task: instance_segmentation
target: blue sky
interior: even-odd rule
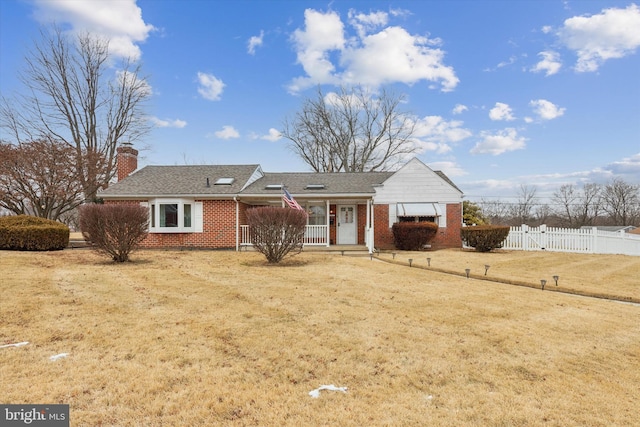
[[[521,185],[536,186],[539,196],[548,195],[563,184],[602,183],[616,177],[640,185],[640,3],[621,1],[500,0],[404,1],[283,1],[62,0],[0,1],[0,91],[4,97],[20,90],[18,78],[25,51],[37,35],[39,25],[55,21],[71,31],[89,30],[110,37],[112,54],[138,57],[153,94],[147,109],[155,128],[145,140],[140,164],[261,164],[267,172],[306,171],[310,169],[287,148],[287,141],[278,135],[285,118],[293,115],[306,97],[313,97],[319,84],[327,94],[342,85],[359,84],[375,89],[390,88],[408,97],[403,107],[416,120],[418,158],[434,169],[444,171],[471,200],[514,198]]]

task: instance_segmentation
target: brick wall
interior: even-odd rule
[[[141,246],[148,248],[189,247],[206,248],[236,248],[236,202],[232,200],[203,200],[203,233],[149,233],[146,239],[142,242]],[[240,224],[246,224],[246,213],[247,205],[240,203],[239,208]],[[138,200],[134,201],[110,201],[106,203],[135,203],[146,202],[146,200]]]
[[[447,228],[439,228],[437,233],[431,244],[433,249],[454,248],[458,248],[462,247],[460,232],[462,221],[462,203],[447,204],[446,217]],[[374,205],[374,217],[375,247],[382,249],[394,249],[393,234],[391,228],[389,228],[389,205],[384,204]]]

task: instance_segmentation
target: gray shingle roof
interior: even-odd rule
[[[109,198],[120,197],[151,196],[173,196],[178,197],[184,195],[237,195],[260,165],[205,165],[203,166],[147,166],[135,172],[125,179],[113,185],[99,193],[99,197]],[[219,178],[234,178],[232,185],[214,185]],[[210,181],[207,188],[207,177]]]
[[[262,173],[260,165],[251,165],[147,166],[135,172],[125,179],[100,192],[99,196],[104,198],[174,196],[229,196],[238,195],[251,196],[280,195],[280,189],[267,189],[266,186],[283,184],[292,195],[356,195],[375,194],[374,187],[381,184],[391,176],[394,172],[332,173]],[[232,185],[214,185],[219,178],[234,178]],[[435,171],[441,178],[457,189],[455,185],[441,171]],[[324,188],[310,189],[305,187],[313,185],[324,185]],[[262,176],[243,188],[250,179],[257,176]]]
[[[392,172],[369,172],[367,173],[265,173],[263,177],[250,185],[241,193],[244,195],[265,195],[272,194],[279,195],[279,190],[272,190],[266,189],[266,185],[274,185],[283,184],[290,193],[295,195],[332,194],[375,194],[374,186],[380,184],[393,174]],[[324,185],[323,189],[307,189],[307,185]]]

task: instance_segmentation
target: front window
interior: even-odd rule
[[[326,205],[309,205],[307,211],[309,215],[308,220],[308,225],[327,225],[326,216]]]

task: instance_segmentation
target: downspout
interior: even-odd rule
[[[330,201],[326,199],[326,247],[330,247]]]
[[[240,230],[239,221],[239,203],[237,199],[237,196],[234,196],[233,199],[235,201],[236,205],[236,216],[235,220],[236,236],[236,252],[240,251],[239,250],[239,228]]]

